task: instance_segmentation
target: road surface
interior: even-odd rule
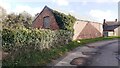
[[[58,59],[53,61],[52,63],[48,64],[48,66],[77,66],[75,65],[82,66],[80,65],[85,66],[118,66],[118,59],[116,59],[118,50],[118,40],[116,39],[112,40],[104,41],[101,41],[88,44],[85,45],[87,46],[79,47],[75,48],[74,50],[69,52],[64,56]],[[82,57],[90,59],[91,60],[81,59],[77,60],[72,63],[76,62],[74,63],[76,64],[71,64],[71,62],[76,58],[80,58],[78,57]],[[85,63],[88,62],[90,63]],[[96,54],[97,53],[99,54]]]
[[[106,44],[104,47],[99,50],[99,54],[98,54],[94,56],[93,57],[93,58],[90,62],[88,66],[118,66],[119,65],[118,60],[116,57],[118,56],[118,48],[120,41],[120,40],[118,41],[117,41],[110,43]]]

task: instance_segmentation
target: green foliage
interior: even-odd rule
[[[28,49],[24,48],[19,48],[19,50],[17,50],[9,55],[7,59],[3,60],[3,67],[4,65],[7,66],[37,66],[46,65],[46,64],[51,62],[51,61],[56,59],[59,58],[59,57],[64,55],[65,53],[70,51],[79,46],[82,46],[88,43],[100,41],[105,40],[107,40],[119,38],[120,37],[109,37],[103,38],[105,37],[99,37],[101,38],[88,39],[84,39],[80,40],[80,43],[76,41],[73,41],[67,44],[63,45],[62,46],[50,49],[45,49],[41,51],[32,49],[35,47],[33,46],[30,50],[29,52]]]
[[[54,52],[49,53],[49,49],[50,50],[54,49],[53,50],[57,48],[62,47],[62,45],[68,44],[72,39],[72,33],[70,31],[64,30],[55,30],[55,31],[43,29],[30,29],[22,28],[20,29],[13,29],[15,30],[9,29],[3,29],[2,34],[2,44],[3,42],[2,48],[4,52],[8,52],[9,54],[9,55],[6,60],[5,58],[3,61],[3,65],[13,65],[11,66],[18,65],[29,65],[29,64],[33,65],[38,64],[42,64],[46,63],[48,60],[50,58],[44,57],[47,56],[52,58],[55,53],[56,57],[57,56],[59,55],[56,55],[59,52],[52,51]],[[46,58],[47,60],[47,61],[43,62]],[[48,53],[44,52],[47,51]],[[38,61],[39,58],[39,63]]]
[[[24,28],[20,29],[13,29],[15,30],[9,29],[3,29],[2,33],[3,45],[4,46],[12,45],[17,46],[32,46],[34,50],[35,48],[36,50],[36,46],[38,50],[41,49],[43,49],[48,48],[48,49],[52,47],[56,47],[61,45],[66,44],[72,39],[72,33],[69,31],[61,30],[51,31],[53,30],[48,30],[42,29],[44,30],[34,29],[29,30],[31,29],[29,29]]]
[[[65,44],[67,44],[72,40],[73,32],[70,30],[73,30],[72,26],[73,26],[74,20],[71,19],[76,19],[70,15],[66,15],[64,18],[66,19],[61,18],[62,22],[61,21],[59,21],[59,25],[61,25],[61,23],[62,23],[66,26],[63,26],[59,27],[65,30],[54,30],[54,31],[47,29],[30,29],[32,22],[32,16],[25,12],[22,13],[18,14],[18,15],[13,13],[11,14],[6,15],[6,18],[1,21],[3,26],[3,30],[1,31],[2,35],[2,47],[3,51],[8,53],[9,55],[8,54],[7,58],[3,59],[3,65],[8,66],[8,65],[12,66],[21,65],[19,66],[30,65],[41,65],[45,64],[53,59],[54,59],[60,56],[67,51],[68,51],[67,49],[63,48]],[[63,52],[61,52],[62,49]],[[64,14],[63,15],[64,17]],[[60,50],[59,49],[60,47]]]
[[[7,51],[9,50],[9,52],[12,48],[14,44],[14,35],[13,31],[12,31],[8,29],[3,29],[2,34],[2,48],[5,48],[2,50]]]
[[[18,14],[18,15],[14,13],[13,13],[6,15],[5,19],[2,20],[3,28],[7,28],[5,27],[10,28],[14,28],[15,29],[20,27],[24,28],[23,27],[27,28],[31,27],[32,21],[32,16],[26,12],[25,12]]]
[[[108,37],[101,37],[89,39],[81,39],[79,40],[81,44],[91,43],[99,41],[107,40],[120,39],[120,37],[118,36],[112,36]]]
[[[70,15],[66,15],[57,11],[53,10],[53,13],[58,24],[60,28],[60,29],[69,30],[73,31],[73,26],[76,20],[76,18],[69,14]]]

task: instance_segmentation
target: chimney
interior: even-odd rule
[[[106,21],[106,19],[104,19],[103,22],[104,24]]]
[[[115,19],[115,22],[117,22],[117,19]]]

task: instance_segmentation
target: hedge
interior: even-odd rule
[[[32,49],[39,49],[37,50],[48,49],[58,47],[61,45],[66,44],[70,41],[72,40],[72,34],[73,36],[72,32],[65,30],[55,30],[55,31],[43,29],[30,29],[32,30],[23,28],[21,29],[13,29],[15,30],[9,29],[3,29],[2,34],[2,44],[3,50],[8,52],[14,49],[12,48],[15,47],[21,47],[28,48],[28,50],[31,46]]]
[[[2,32],[2,47],[3,51],[8,53],[10,54],[6,57],[8,58],[3,59],[3,65],[13,65],[11,66],[18,65],[23,65],[31,63],[32,61],[30,63],[30,59],[31,60],[35,61],[35,56],[30,56],[34,53],[41,53],[41,56],[42,57],[42,54],[44,54],[44,51],[49,50],[55,49],[63,46],[64,45],[69,43],[72,39],[72,35],[73,35],[71,31],[63,30],[55,30],[55,31],[43,29],[24,29],[26,28],[18,29],[10,29],[4,28]],[[42,58],[41,58],[36,54],[36,56],[38,56],[41,60],[42,62]],[[33,62],[36,63],[38,62]],[[36,61],[38,61],[37,59]]]

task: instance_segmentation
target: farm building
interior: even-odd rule
[[[69,30],[73,29],[74,31],[74,33],[73,40],[80,39],[92,38],[101,37],[102,35],[102,30],[103,32],[102,28],[102,24],[96,22],[86,21],[77,20],[77,19],[69,14],[70,15],[66,15],[64,14],[51,9],[49,7],[45,6],[42,11],[38,14],[37,15],[34,21],[33,22],[32,27],[33,25],[33,28],[49,29],[55,30],[60,29]],[[71,27],[72,25],[72,29]]]
[[[43,10],[39,13],[33,22],[32,26],[35,28],[46,28],[55,29],[59,29],[59,28],[56,21],[51,9],[46,6],[45,6]]]
[[[102,24],[100,23],[88,21],[84,21],[81,20],[77,21],[76,22],[74,25],[74,33],[73,40],[80,39],[94,38],[103,36],[103,31]]]
[[[76,18],[70,15],[71,14],[67,15],[64,14],[51,9],[49,7],[45,6],[41,12],[37,14],[37,16],[33,22],[32,26],[35,28],[39,28],[50,29],[54,30],[59,29],[69,30],[73,29],[68,27],[74,26],[73,25],[74,21],[75,23]]]
[[[120,22],[116,21],[118,20],[116,18],[115,21],[106,21],[104,18],[103,25],[103,35],[106,36],[120,36],[120,32],[119,34],[120,28]]]

